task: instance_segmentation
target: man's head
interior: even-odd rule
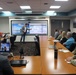
[[[69,29],[66,30],[69,32],[71,32],[71,30]]]
[[[59,34],[62,34],[62,30],[59,30]]]
[[[67,38],[68,38],[72,37],[72,33],[70,32],[67,33]]]
[[[29,25],[27,24],[29,23],[25,23],[25,26]]]

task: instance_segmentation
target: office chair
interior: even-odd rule
[[[71,50],[71,52],[75,49],[76,45],[76,43],[72,43],[69,49],[70,52]]]
[[[35,47],[37,51],[37,55],[40,55],[40,45],[38,41],[35,41]]]
[[[39,37],[38,35],[34,36],[36,37],[35,44],[37,52],[37,55],[40,55],[40,48]]]
[[[16,46],[14,45],[14,41],[16,40],[16,35],[14,35],[10,37],[11,47],[12,47]]]
[[[74,37],[75,43],[76,41],[76,33],[74,31],[72,34],[73,39]]]
[[[6,35],[8,34],[4,34],[2,38],[4,38],[0,41],[3,43],[6,43],[7,42]]]
[[[39,42],[39,35],[37,35],[35,36],[37,41]]]

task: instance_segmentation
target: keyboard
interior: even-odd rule
[[[0,55],[7,56],[10,54],[7,52],[0,52]]]

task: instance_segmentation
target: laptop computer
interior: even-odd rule
[[[26,66],[27,62],[27,60],[13,60],[11,61],[10,62],[11,66],[15,67]]]
[[[10,43],[1,43],[0,46],[0,53],[1,55],[8,56],[10,52]]]

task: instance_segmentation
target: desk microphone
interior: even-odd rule
[[[22,46],[19,52],[20,54],[20,59],[23,59],[24,57],[24,53],[23,48]]]
[[[57,42],[55,40],[54,45],[54,59],[57,59],[58,57],[58,49],[56,47]]]
[[[54,59],[57,59],[58,57],[58,50],[56,48],[54,51]]]

